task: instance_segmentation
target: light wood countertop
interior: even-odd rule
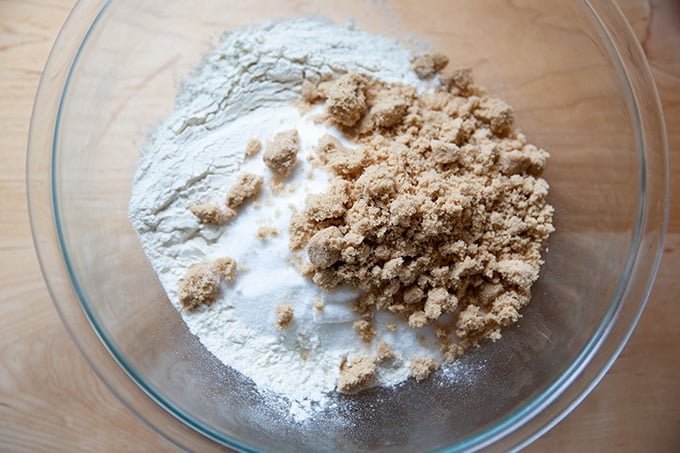
[[[0,129],[2,137],[0,175],[0,384],[0,451],[172,451],[173,447],[126,410],[88,366],[67,334],[50,299],[41,275],[31,239],[26,203],[25,184],[26,145],[33,101],[43,66],[59,30],[75,0],[0,0]],[[579,407],[557,426],[529,447],[527,451],[570,451],[665,452],[680,451],[680,289],[680,208],[671,211],[670,227],[661,268],[645,312],[629,343],[604,379]],[[636,32],[650,61],[661,97],[667,123],[673,168],[673,201],[680,198],[680,15],[680,2],[669,0],[618,0]]]

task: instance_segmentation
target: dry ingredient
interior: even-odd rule
[[[316,150],[320,165],[336,175],[327,192],[308,198],[306,209],[293,217],[291,224],[291,246],[294,251],[306,245],[309,262],[303,272],[328,291],[340,285],[350,285],[363,290],[352,307],[365,318],[353,324],[360,338],[369,343],[376,334],[371,325],[375,310],[390,310],[416,330],[433,323],[446,361],[451,361],[481,339],[499,339],[501,328],[519,320],[519,310],[529,302],[532,284],[538,278],[542,247],[552,230],[552,208],[547,202],[548,184],[539,178],[549,154],[528,143],[524,135],[514,130],[514,112],[505,102],[490,97],[467,76],[462,84],[455,79],[444,88],[419,96],[414,88],[401,84],[387,84],[351,72],[336,81],[319,85],[315,98],[325,100],[326,116],[359,146],[348,150],[332,137],[322,137]],[[443,70],[448,59],[438,54],[416,58],[415,71],[425,64],[436,72]],[[432,360],[412,360],[413,375],[420,380],[438,367]]]
[[[289,131],[280,132],[275,135],[272,141],[268,145],[263,157],[263,160],[266,166],[279,175],[284,177],[289,175],[296,163],[297,155],[299,148],[299,139],[297,130],[287,130]]]
[[[242,205],[246,200],[255,196],[259,193],[264,179],[262,176],[255,175],[251,173],[245,173],[240,175],[234,186],[231,187],[228,192],[226,198],[226,206],[232,209],[236,209]]]
[[[289,304],[278,304],[275,309],[276,321],[276,325],[278,329],[284,329],[290,326],[293,321],[294,313],[293,307]]]
[[[483,338],[498,339],[500,328],[517,320],[541,265],[540,251],[551,229],[552,208],[546,202],[548,186],[540,177],[548,153],[531,145],[515,128],[512,109],[474,85],[469,68],[445,71],[449,59],[441,53],[414,55],[397,42],[317,18],[302,18],[231,31],[185,84],[178,96],[176,111],[155,130],[144,152],[133,186],[129,216],[170,300],[180,311],[191,332],[220,360],[251,378],[268,398],[271,390],[287,397],[294,418],[300,421],[324,406],[333,390],[348,394],[372,385],[394,385],[410,377],[422,380]]]

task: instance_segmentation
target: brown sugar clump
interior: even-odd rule
[[[404,303],[409,304],[416,304],[422,301],[425,296],[424,292],[419,287],[414,285],[404,291],[403,295],[403,299]]]
[[[417,381],[421,381],[429,377],[433,371],[434,371],[439,367],[439,363],[430,357],[422,357],[416,356],[412,358],[411,363],[410,370],[411,374]]]
[[[245,151],[245,157],[247,158],[252,157],[256,155],[260,152],[262,148],[262,144],[260,140],[256,139],[252,139],[247,143]]]
[[[340,158],[345,154],[346,150],[345,148],[338,139],[328,134],[326,134],[320,138],[316,149],[316,153],[321,162],[325,164],[329,163],[329,161],[335,158]]]
[[[319,97],[319,95],[316,84],[309,80],[303,80],[301,90],[301,95],[303,100],[308,103],[312,103],[316,101]]]
[[[502,100],[493,98],[484,98],[479,103],[479,107],[474,111],[474,115],[478,118],[488,123],[492,131],[499,136],[503,136],[508,134],[514,124],[515,118],[514,112],[510,106]]]
[[[237,269],[237,264],[235,260],[231,258],[227,257],[222,257],[224,258],[219,258],[213,261],[212,266],[214,270],[224,281],[229,282],[234,280]]]
[[[456,325],[457,329],[456,332],[458,336],[463,337],[473,334],[482,333],[486,328],[488,323],[492,321],[491,317],[487,316],[483,309],[476,305],[468,305],[459,315]]]
[[[516,322],[521,316],[519,310],[522,306],[522,300],[516,293],[510,292],[505,292],[494,299],[491,306],[491,315],[499,326],[506,326]]]
[[[345,197],[343,187],[336,187],[328,193],[323,195],[313,194],[309,195],[306,200],[307,209],[306,210],[307,214],[316,220],[319,221],[334,219],[342,216],[346,211],[344,204]]]
[[[349,394],[354,392],[369,385],[374,378],[376,373],[376,365],[374,359],[367,357],[363,357],[355,360],[348,364],[344,362],[340,368],[340,372],[337,386],[337,390],[341,393]]]
[[[415,58],[412,62],[412,68],[416,74],[421,79],[428,79],[432,77],[437,73],[443,70],[448,65],[449,59],[447,56],[441,53],[434,53],[432,54],[426,54]]]
[[[358,336],[366,343],[370,343],[373,338],[376,334],[376,330],[372,327],[370,322],[362,319],[354,322],[353,326]]]
[[[549,156],[547,152],[532,145],[526,145],[520,149],[515,149],[499,152],[498,158],[500,170],[503,174],[510,176],[518,174],[528,173],[537,176],[541,175],[545,166],[546,161]]]
[[[196,309],[202,305],[211,305],[220,293],[220,279],[216,272],[208,265],[201,264],[192,266],[189,268],[185,276],[181,279],[178,293],[179,297],[179,301],[182,307],[191,311]]]
[[[411,313],[408,319],[408,323],[410,327],[415,328],[421,328],[429,322],[428,318],[425,312],[419,310]]]
[[[323,269],[329,268],[341,258],[341,245],[339,241],[343,236],[338,227],[328,227],[318,232],[310,239],[307,251],[309,260],[316,268]]]
[[[278,304],[275,309],[275,322],[277,329],[282,330],[288,327],[292,324],[294,315],[293,307],[288,304]]]
[[[226,197],[226,203],[229,208],[234,209],[239,207],[249,198],[256,196],[260,192],[263,182],[263,177],[249,173],[245,173],[239,176],[237,181],[229,190]]]
[[[326,192],[307,197],[305,209],[291,217],[291,250],[306,249],[309,262],[302,266],[315,283],[328,291],[345,284],[361,291],[352,308],[368,320],[374,311],[388,311],[415,330],[430,325],[442,334],[436,336],[446,360],[452,360],[482,340],[496,340],[500,328],[516,321],[531,296],[531,287],[538,278],[543,248],[552,228],[553,207],[547,203],[548,183],[540,177],[549,153],[528,143],[526,137],[514,127],[514,113],[507,103],[491,97],[475,84],[468,69],[451,74],[451,91],[442,90],[419,94],[411,87],[361,78],[367,112],[356,125],[343,133],[358,146],[349,149],[330,136],[323,137],[316,148],[318,162],[334,176]],[[402,105],[393,120],[375,120],[374,113],[396,96]],[[328,93],[337,83],[328,83]]]
[[[381,341],[376,348],[376,362],[380,364],[390,362],[396,359],[396,355],[389,344],[385,341]]]
[[[235,216],[235,212],[230,209],[222,209],[217,205],[209,203],[199,203],[190,207],[190,211],[198,218],[201,223],[220,225]]]
[[[437,319],[444,313],[451,313],[457,308],[458,302],[456,296],[450,295],[445,288],[434,288],[428,292],[427,299],[424,306],[424,310],[425,316],[429,319]]]
[[[268,145],[263,157],[263,160],[266,166],[279,175],[285,177],[291,172],[295,165],[297,160],[297,154],[299,151],[299,138],[297,130],[293,129],[275,134],[273,139]]]
[[[473,85],[472,69],[468,67],[458,68],[448,73],[443,74],[439,76],[440,83],[445,86],[447,90],[459,93],[468,93],[469,88]]]
[[[325,105],[330,118],[336,123],[343,126],[350,127],[354,126],[361,118],[365,113],[367,109],[365,92],[366,86],[366,82],[364,78],[356,73],[351,72],[336,81],[329,89]]]
[[[397,92],[387,93],[374,101],[370,111],[370,116],[375,126],[379,127],[388,128],[396,125],[401,122],[408,112],[408,108],[410,103],[408,99]]]
[[[257,238],[263,241],[267,240],[274,237],[277,237],[279,233],[277,229],[273,227],[269,226],[261,226],[263,227],[259,227],[256,233]]]

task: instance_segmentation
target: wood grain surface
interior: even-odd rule
[[[0,0],[0,231],[0,451],[172,451],[173,447],[128,412],[91,370],[70,339],[57,314],[42,279],[30,236],[25,191],[25,153],[31,109],[41,72],[53,43],[75,0]],[[630,341],[608,374],[584,402],[563,421],[526,450],[531,452],[554,451],[680,452],[680,304],[677,297],[680,293],[680,208],[671,211],[670,227],[661,268],[646,310]],[[660,92],[667,123],[673,168],[673,201],[680,198],[680,13],[680,2],[672,0],[619,0],[649,59]]]

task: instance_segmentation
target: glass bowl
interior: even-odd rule
[[[28,154],[28,184],[31,225],[45,280],[66,327],[97,374],[131,410],[169,440],[186,449],[206,451],[226,446],[242,450],[305,451],[346,450],[359,451],[472,450],[490,446],[505,450],[527,444],[563,418],[593,388],[620,352],[642,311],[658,266],[667,221],[669,175],[664,125],[652,77],[638,43],[618,8],[610,1],[525,0],[520,2],[456,1],[220,1],[123,0],[78,3],[61,32],[47,63],[34,107]],[[551,236],[542,273],[520,323],[507,329],[501,342],[484,344],[422,384],[409,381],[395,389],[374,389],[337,401],[336,409],[298,424],[264,401],[248,379],[214,359],[192,335],[166,297],[126,216],[132,177],[149,128],[171,113],[178,85],[225,30],[270,19],[320,14],[340,23],[352,17],[359,29],[404,39],[406,45],[420,39],[449,55],[455,66],[472,66],[479,83],[515,107],[519,126],[533,142],[552,153],[544,177],[549,181],[557,231]]]

